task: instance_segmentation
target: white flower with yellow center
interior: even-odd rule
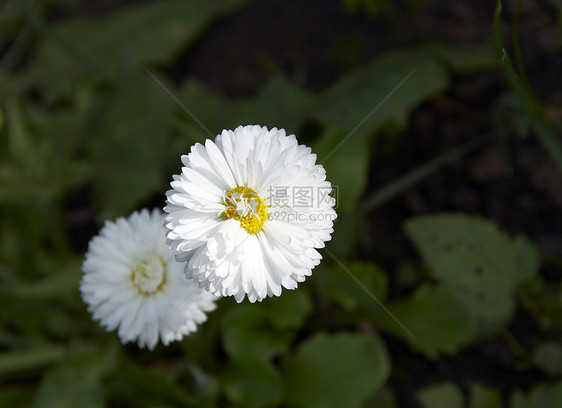
[[[83,276],[80,286],[82,297],[94,319],[99,321],[109,332],[118,328],[118,335],[123,343],[136,341],[141,348],[146,347],[152,350],[158,342],[159,337],[164,346],[196,330],[198,324],[206,320],[205,312],[213,310],[216,297],[210,293],[201,289],[192,281],[186,279],[183,270],[183,265],[175,261],[173,253],[166,243],[165,230],[162,224],[162,214],[155,209],[151,214],[146,210],[134,213],[126,219],[121,217],[114,222],[106,222],[99,234],[90,241],[85,261],[82,266]]]
[[[260,301],[267,296],[280,295],[283,288],[295,289],[320,261],[321,256],[316,249],[324,247],[324,242],[331,238],[333,220],[337,217],[334,209],[335,199],[330,195],[332,188],[326,177],[323,166],[316,164],[316,156],[309,147],[299,145],[294,135],[287,136],[284,130],[255,126],[240,126],[233,131],[225,130],[212,141],[194,145],[189,154],[180,157],[184,166],[180,175],[174,175],[171,188],[167,193],[166,222],[168,241],[178,261],[187,262],[185,269],[187,276],[216,295],[234,296],[239,303],[247,296],[251,302]]]

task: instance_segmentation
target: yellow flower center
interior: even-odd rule
[[[239,221],[242,227],[248,232],[253,234],[262,230],[267,217],[266,206],[263,199],[259,197],[256,191],[246,186],[238,186],[227,192],[223,198],[223,202],[226,207],[222,214],[225,219],[233,218]]]
[[[161,290],[165,282],[166,263],[161,260],[160,258],[152,256],[147,256],[141,260],[131,274],[131,278],[135,287],[136,287],[142,295],[150,295]]]

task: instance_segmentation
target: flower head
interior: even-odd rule
[[[287,135],[283,129],[256,126],[237,127],[234,131],[225,130],[212,141],[194,145],[188,155],[182,156],[182,174],[173,176],[172,189],[167,192],[167,205],[164,209],[168,214],[165,219],[168,241],[178,260],[187,262],[185,267],[186,275],[215,295],[234,296],[239,303],[247,295],[251,302],[260,301],[267,296],[280,295],[283,288],[295,289],[320,261],[321,256],[316,249],[323,247],[332,232],[335,199],[329,195],[332,188],[326,177],[324,168],[316,163],[316,157],[307,146],[299,145],[294,135]]]
[[[215,296],[201,289],[183,274],[183,265],[175,261],[173,253],[166,243],[165,230],[162,224],[162,214],[155,209],[151,214],[146,210],[134,213],[126,219],[121,217],[114,222],[107,222],[98,235],[91,240],[82,269],[84,274],[80,285],[81,295],[94,319],[98,321],[109,331],[117,329],[122,342],[126,343],[136,340],[141,348],[145,346],[152,350],[159,340],[165,345],[196,330],[196,325],[206,320],[205,312],[215,309]]]

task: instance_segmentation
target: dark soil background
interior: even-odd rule
[[[261,0],[252,2],[243,10],[216,23],[166,71],[177,82],[188,76],[196,76],[224,95],[237,96],[255,94],[272,71],[281,70],[293,81],[312,91],[322,90],[349,71],[389,49],[433,43],[469,44],[491,40],[495,1],[396,1],[392,9],[374,18],[362,12],[345,13],[339,0]],[[359,256],[373,261],[392,271],[405,260],[418,258],[402,231],[401,223],[411,215],[451,210],[477,214],[495,220],[501,228],[512,234],[523,233],[537,244],[545,256],[542,273],[548,281],[559,281],[560,277],[548,259],[562,259],[562,177],[536,139],[529,135],[511,135],[509,149],[511,172],[495,143],[483,148],[430,177],[398,198],[370,213],[369,238],[359,250]],[[499,71],[454,76],[449,90],[425,103],[411,115],[409,129],[403,133],[379,136],[371,164],[369,185],[365,197],[404,173],[479,135],[492,135],[494,126],[492,113],[507,88]],[[463,385],[478,382],[500,389],[506,398],[514,388],[526,390],[544,376],[539,370],[513,371],[515,357],[502,338],[465,348],[457,356],[432,362],[411,353],[403,343],[385,336],[394,365],[390,385],[395,390],[400,407],[416,407],[415,390],[436,382],[454,380]],[[524,59],[533,88],[554,117],[562,117],[562,56],[560,52],[561,33],[554,1],[525,1],[520,15],[519,30]],[[510,330],[523,347],[532,349],[538,341],[536,322],[524,311],[519,309]],[[103,14],[129,1],[84,3],[83,13],[89,15]],[[506,39],[511,28],[515,2],[505,1],[504,17]],[[403,287],[391,281],[391,298],[403,296]],[[506,109],[499,116],[508,124],[517,119]]]

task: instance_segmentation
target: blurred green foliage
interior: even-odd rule
[[[367,218],[360,201],[367,185],[372,141],[378,133],[407,127],[410,113],[428,98],[449,88],[452,76],[499,68],[491,45],[479,44],[468,46],[433,45],[390,51],[346,75],[321,92],[306,91],[281,74],[272,75],[255,96],[234,98],[223,95],[191,77],[176,85],[163,71],[218,18],[235,14],[247,1],[240,0],[186,1],[168,0],[127,5],[97,18],[70,17],[48,25],[40,18],[42,8],[30,9],[27,3],[9,1],[2,5],[1,21],[7,32],[0,40],[7,54],[0,67],[0,406],[13,407],[272,407],[395,407],[392,388],[385,386],[395,369],[385,341],[396,339],[431,361],[494,337],[507,335],[517,306],[529,311],[544,329],[543,341],[536,349],[517,354],[519,368],[539,367],[553,382],[508,396],[512,408],[562,406],[561,369],[562,287],[549,286],[538,273],[541,257],[536,247],[523,236],[510,237],[490,221],[459,213],[415,217],[404,222],[405,233],[419,252],[421,261],[400,270],[412,289],[405,297],[388,299],[390,271],[356,257],[356,243],[362,239]],[[120,344],[115,333],[106,333],[93,322],[78,294],[82,254],[77,251],[71,226],[80,212],[69,214],[69,196],[88,194],[86,216],[94,214],[99,226],[104,220],[126,215],[164,193],[172,175],[180,167],[179,157],[190,145],[237,125],[254,123],[282,127],[298,135],[307,123],[315,125],[310,144],[333,184],[339,187],[339,216],[334,237],[312,277],[298,289],[258,304],[237,304],[226,298],[198,331],[180,343],[151,353]],[[431,384],[416,394],[420,407],[502,407],[502,397],[496,389],[477,384]],[[537,133],[558,164],[559,154],[548,123],[532,105],[524,105]],[[392,7],[390,2],[344,1],[350,11],[364,7],[371,15]],[[31,43],[25,59],[14,70],[13,56]],[[523,106],[528,91],[512,78],[512,84]],[[396,189],[397,194],[414,182],[408,180]]]

